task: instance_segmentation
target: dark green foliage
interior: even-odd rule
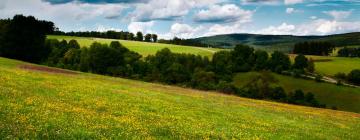
[[[80,47],[79,43],[75,40],[71,39],[73,40],[70,40],[68,44],[68,48],[79,49],[80,49]]]
[[[314,73],[315,71],[315,64],[313,60],[313,59],[310,58],[307,64],[306,70],[311,73]]]
[[[143,41],[147,42],[151,42],[152,37],[151,34],[146,34],[144,38],[146,39]]]
[[[130,40],[134,40],[143,41],[143,37],[137,36],[136,38],[135,35],[133,33],[121,31],[120,32],[116,31],[114,31],[108,30],[110,31],[102,32],[93,31],[89,32],[88,31],[84,32],[65,32],[67,33],[60,31],[55,31],[54,34],[57,35],[75,36],[82,37],[89,37],[106,38],[113,39]],[[152,34],[152,37],[153,41],[156,42],[157,40],[157,36],[156,34]],[[156,36],[156,41],[154,41],[154,37],[153,36]],[[142,33],[140,31],[141,35],[142,36]]]
[[[308,67],[308,60],[304,55],[300,54],[296,56],[294,65],[293,66],[294,69],[303,70]]]
[[[137,32],[136,35],[136,40],[139,41],[143,41],[143,36],[142,32]]]
[[[46,36],[46,34],[53,32],[54,28],[54,23],[46,21],[41,21],[36,19],[32,16],[15,15],[12,20],[1,20],[0,41],[1,42],[0,47],[0,56],[32,62],[38,63],[46,59],[51,50],[44,44]]]
[[[155,34],[151,34],[151,37],[153,42],[157,42],[158,40],[158,36]]]
[[[248,46],[244,45],[237,45],[231,53],[233,64],[233,72],[246,72],[250,71],[255,61],[254,50],[254,49]]]
[[[319,74],[315,76],[315,81],[318,82],[322,82],[323,76]]]
[[[255,54],[255,70],[262,70],[267,69],[268,65],[268,61],[269,57],[267,52],[266,51],[256,50],[254,56]]]
[[[334,75],[334,76],[339,79],[346,79],[347,77],[348,76],[344,73],[341,72]]]
[[[198,89],[207,90],[211,90],[215,89],[216,82],[216,78],[215,73],[211,72],[207,72],[203,70],[197,69],[199,70],[195,70],[195,72],[192,76],[190,83],[191,87],[197,88]]]
[[[290,67],[290,60],[288,56],[288,55],[285,54],[278,51],[275,51],[271,56],[269,64],[270,69],[275,72],[280,73],[285,70],[288,70]]]
[[[360,85],[360,69],[357,69],[353,70],[349,73],[347,77],[349,79],[347,80],[355,84]]]
[[[345,48],[339,50],[338,52],[338,56],[341,57],[360,57],[360,48],[349,48],[345,47]]]
[[[315,55],[321,55],[326,56],[330,54],[335,47],[334,45],[328,42],[303,42],[299,43],[296,43],[294,46],[293,53],[298,54]]]
[[[214,54],[212,60],[212,64],[211,64],[213,72],[214,72],[218,75],[228,75],[232,74],[233,64],[231,56],[231,52],[227,51],[219,51]]]

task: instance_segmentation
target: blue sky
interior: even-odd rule
[[[0,18],[9,18],[16,14],[33,15],[40,19],[51,20],[63,31],[104,31],[109,30],[128,31],[132,32],[141,31],[145,33],[156,33],[162,38],[171,38],[175,36],[183,38],[190,38],[220,34],[237,33],[276,34],[309,35],[324,35],[360,31],[360,0],[0,0]]]

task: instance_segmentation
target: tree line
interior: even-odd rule
[[[326,56],[330,54],[333,50],[335,47],[334,45],[328,42],[318,42],[314,41],[312,42],[303,42],[297,43],[294,45],[293,52],[295,54],[313,55],[317,55]]]
[[[172,38],[174,39],[164,40],[166,39],[161,39],[160,38],[159,43],[170,44],[181,45],[190,46],[205,47],[210,47],[215,48],[216,46],[205,44],[198,41],[197,41],[190,39],[184,39],[176,37]]]
[[[7,57],[62,68],[105,75],[148,81],[193,88],[204,90],[214,90],[225,93],[246,97],[260,99],[267,99],[281,102],[318,107],[326,107],[317,101],[312,93],[303,93],[300,89],[286,94],[282,87],[271,85],[276,81],[268,71],[280,73],[287,72],[299,74],[309,71],[314,70],[313,62],[308,60],[304,55],[298,55],[295,59],[294,65],[291,63],[288,55],[277,51],[271,54],[271,58],[266,51],[257,50],[245,45],[237,45],[233,50],[216,52],[211,60],[205,56],[190,54],[179,54],[171,52],[168,48],[163,49],[154,54],[144,58],[139,54],[130,50],[125,47],[118,41],[114,41],[109,44],[102,44],[95,42],[88,47],[81,47],[75,39],[68,42],[64,40],[60,41],[51,39],[45,41],[45,34],[54,31],[54,23],[36,20],[34,17],[27,17],[19,15],[12,19],[4,20],[0,22],[1,33],[0,56]],[[240,88],[233,85],[232,78],[237,72],[259,71],[261,74],[253,79],[244,87]]]
[[[341,49],[338,51],[338,56],[341,57],[360,57],[360,48],[349,48],[345,47]]]
[[[158,41],[158,37],[157,34],[145,34],[144,36],[142,32],[138,32],[135,34],[130,32],[118,31],[111,31],[111,30],[104,32],[93,31],[77,32],[65,32],[57,30],[53,33],[56,35],[77,36],[80,37],[95,37],[100,38],[115,39],[128,40],[137,41],[152,42],[156,42]]]

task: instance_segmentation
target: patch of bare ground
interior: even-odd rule
[[[67,74],[78,74],[78,73],[73,71],[67,70],[56,68],[47,67],[43,66],[32,65],[28,64],[25,64],[17,66],[22,69],[31,70],[45,72],[52,73]]]

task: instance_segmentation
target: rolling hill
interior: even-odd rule
[[[282,75],[272,73],[271,75],[276,79],[277,83],[273,83],[273,85],[282,86],[287,93],[293,92],[299,88],[305,92],[310,92],[314,93],[316,98],[322,103],[326,104],[328,108],[335,107],[339,110],[343,110],[348,111],[360,113],[360,107],[359,103],[360,99],[360,89],[356,88],[343,86],[339,86],[335,84],[325,83],[320,83],[313,80],[309,80]],[[233,82],[235,86],[241,88],[247,84],[254,78],[261,73],[255,72],[248,72],[246,73],[239,73],[234,77]]]
[[[291,105],[243,98],[212,92],[207,92],[157,84],[71,71],[35,65],[8,59],[0,58],[0,121],[0,137],[8,139],[26,138],[31,139],[99,139],[105,138],[122,139],[259,139],[358,139],[360,135],[358,131],[360,127],[360,114],[354,113]]]
[[[133,51],[137,52],[142,55],[145,56],[149,55],[154,54],[158,51],[164,48],[169,48],[172,52],[179,53],[187,53],[196,54],[204,56],[212,57],[212,54],[222,49],[212,48],[207,48],[188,46],[175,45],[171,44],[151,43],[147,42],[131,41],[125,40],[105,39],[100,38],[84,37],[63,36],[53,35],[48,35],[47,38],[50,39],[66,40],[69,41],[73,39],[77,40],[79,44],[83,47],[85,46],[89,46],[94,42],[104,43],[108,44],[112,41],[118,41],[123,45]]]
[[[304,36],[282,35],[270,35],[248,34],[232,34],[218,35],[206,37],[202,37],[189,40],[193,41],[208,44],[214,46],[218,46],[226,48],[231,48],[237,44],[246,44],[254,47],[263,49],[271,51],[277,50],[287,52],[291,51],[293,45],[298,42],[309,41],[323,41],[330,42],[338,46],[345,46],[360,45],[360,32],[355,32],[353,33],[339,34],[323,36]]]

